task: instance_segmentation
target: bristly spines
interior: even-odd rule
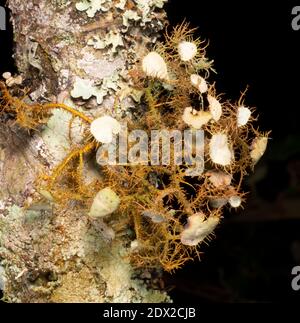
[[[201,243],[194,249],[184,245],[179,241],[186,224],[184,218],[188,218],[197,213],[205,214],[205,220],[213,216],[219,219],[222,215],[222,209],[227,205],[232,208],[243,206],[246,194],[241,191],[241,185],[243,178],[251,169],[253,162],[251,151],[253,144],[253,139],[264,135],[254,128],[253,124],[256,120],[253,108],[245,107],[244,100],[245,91],[236,103],[226,100],[217,92],[215,84],[208,84],[209,71],[213,70],[212,65],[206,57],[206,43],[193,36],[195,30],[191,30],[188,24],[184,23],[174,29],[172,34],[167,34],[164,41],[156,44],[154,51],[165,61],[162,65],[165,76],[167,66],[168,75],[163,79],[154,74],[148,73],[151,69],[139,70],[140,80],[139,89],[143,89],[150,82],[160,83],[165,90],[154,93],[148,86],[147,93],[148,110],[145,114],[145,119],[148,125],[158,124],[161,129],[171,129],[175,124],[176,129],[184,130],[189,128],[182,116],[185,108],[189,107],[193,110],[211,113],[211,120],[204,122],[201,128],[205,134],[205,172],[197,177],[192,178],[184,175],[185,165],[179,167],[165,166],[171,173],[170,180],[167,186],[157,191],[157,197],[151,194],[150,205],[144,204],[139,212],[134,217],[139,219],[135,227],[139,232],[137,236],[142,252],[134,254],[133,258],[140,264],[149,263],[150,259],[162,259],[160,253],[150,244],[160,232],[159,240],[169,251],[168,261],[161,261],[160,264],[167,270],[173,270],[189,259],[192,254],[196,254]],[[207,170],[216,170],[230,175],[232,179],[229,183],[216,187],[212,184],[206,174]],[[159,214],[165,221],[149,224],[149,220],[141,220],[141,212],[147,208],[153,213]],[[214,158],[208,147],[214,136],[224,141],[221,147],[213,146],[213,153],[224,154],[224,158]],[[170,247],[169,233],[174,226],[173,220],[176,220],[177,234],[173,236],[172,243],[175,248]],[[176,259],[178,247],[183,255],[179,262],[174,260],[174,266],[170,265],[170,259]],[[168,197],[168,203],[158,203],[158,196],[163,196],[165,192]],[[141,232],[150,230],[151,234],[145,235],[148,237],[143,240]],[[174,212],[171,218],[165,214],[169,211]],[[199,242],[209,241],[210,235]],[[154,173],[159,171],[150,166]],[[231,153],[231,158],[225,156]],[[211,202],[218,200],[217,204]],[[239,112],[244,113],[239,117]]]
[[[208,243],[213,236],[213,231],[222,216],[222,212],[225,207],[236,208],[243,205],[245,198],[241,185],[242,179],[252,168],[262,153],[264,143],[258,140],[266,141],[269,133],[261,133],[253,127],[255,109],[244,106],[244,92],[239,101],[234,103],[223,98],[217,91],[215,84],[209,84],[208,77],[213,65],[206,57],[206,43],[193,36],[194,31],[189,28],[188,24],[184,23],[174,29],[173,33],[166,36],[165,42],[157,43],[147,60],[138,65],[128,74],[132,76],[132,85],[142,93],[141,100],[137,107],[141,109],[141,117],[128,123],[128,130],[143,129],[151,138],[151,130],[184,130],[193,128],[183,116],[186,108],[197,114],[201,111],[208,118],[198,130],[203,130],[205,134],[205,156],[204,173],[188,177],[185,171],[191,166],[186,164],[174,165],[172,157],[170,165],[126,165],[106,165],[97,167],[102,179],[88,185],[84,181],[84,157],[88,155],[93,156],[100,144],[95,141],[91,135],[84,138],[82,145],[76,146],[71,141],[71,148],[65,159],[54,168],[52,172],[37,182],[37,188],[50,194],[58,205],[64,206],[71,201],[77,201],[77,207],[84,208],[86,214],[97,192],[107,187],[111,188],[120,198],[120,207],[107,220],[117,231],[121,235],[133,230],[137,245],[131,251],[132,262],[137,266],[149,268],[161,267],[168,271],[173,271],[183,266],[186,261],[198,257],[203,243]],[[88,128],[92,121],[82,113],[67,106],[53,103],[29,105],[9,93],[4,84],[0,82],[1,100],[0,113],[11,113],[20,126],[30,129],[38,129],[40,124],[45,122],[53,109],[63,109],[71,114],[73,119],[78,117]],[[224,154],[224,158],[216,158],[209,148],[213,135],[226,148],[213,145],[218,154]],[[242,121],[238,122],[238,112],[240,107],[245,108]],[[211,177],[214,172],[218,172],[219,182],[213,181]],[[174,148],[171,144],[171,157],[174,153]],[[198,232],[199,228],[204,230],[205,235]],[[232,158],[228,158],[228,150],[232,153]],[[195,233],[197,238],[192,237],[190,232]],[[152,62],[162,64],[157,66]]]

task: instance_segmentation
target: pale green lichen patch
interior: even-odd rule
[[[161,9],[163,6],[167,1],[168,0],[134,0],[136,4],[138,11],[140,14],[137,13],[137,11],[131,10],[126,10],[123,15],[123,24],[125,27],[129,27],[130,23],[130,21],[137,21],[141,20],[142,25],[143,25],[148,22],[152,22],[151,21],[153,17],[152,15],[154,7]]]
[[[15,205],[11,205],[13,206],[7,208],[8,213],[7,218],[7,220],[17,220],[24,216],[22,209],[19,206]]]
[[[128,86],[128,84],[124,82],[122,82],[120,86],[121,89],[120,90],[118,94],[119,97],[121,102],[128,97],[131,97],[136,103],[140,103],[141,101],[141,99],[145,92],[144,90],[139,90],[132,87]]]
[[[117,32],[110,31],[108,35],[107,36],[107,46],[113,45],[112,46],[112,52],[115,53],[117,52],[117,48],[119,47],[123,47],[124,45],[123,40],[120,34],[121,33],[115,33]]]
[[[51,152],[51,156],[52,156],[55,162],[61,161],[65,156],[70,148],[70,144],[68,138],[68,129],[67,125],[68,125],[71,119],[70,114],[64,111],[60,110],[54,110],[52,116],[49,120],[46,127],[42,132],[42,138],[44,142],[47,146]],[[66,127],[62,127],[62,124],[66,125]]]
[[[87,100],[91,98],[92,96],[96,96],[97,104],[101,104],[103,101],[104,96],[108,93],[103,88],[98,88],[92,84],[94,84],[94,81],[82,79],[78,77],[77,77],[72,91],[71,92],[71,96],[74,98],[82,98],[83,100]]]
[[[24,217],[25,223],[30,224],[34,224],[41,215],[40,211],[30,210],[29,210],[25,212],[24,213],[25,219]]]
[[[132,10],[126,10],[123,15],[123,24],[125,27],[129,27],[129,26],[131,22],[129,21],[137,21],[141,20],[141,18],[137,13],[136,11]]]
[[[123,39],[119,32],[115,32],[111,30],[105,37],[106,38],[102,39],[97,35],[94,36],[88,40],[87,45],[92,46],[96,49],[103,49],[107,47],[112,46],[112,53],[116,53],[118,47],[123,47],[124,45]]]
[[[101,263],[102,267],[99,271],[99,274],[106,283],[106,297],[112,302],[128,302],[129,300],[132,302],[152,302],[156,303],[161,302],[170,302],[170,298],[165,293],[149,289],[148,289],[143,285],[141,280],[136,279],[132,279],[134,272],[129,262],[130,261],[125,261],[127,252],[121,245],[117,244],[110,250],[107,249],[107,254],[105,255],[103,250]]]
[[[101,38],[97,35],[93,35],[92,38],[89,39],[87,43],[89,46],[93,46],[96,49],[103,49],[107,46],[106,43],[105,39],[99,39]]]
[[[118,84],[119,76],[117,72],[111,76],[103,79],[102,88],[109,90],[110,89],[116,91],[118,88]]]
[[[94,88],[93,83],[91,80],[83,79],[79,77],[77,77],[73,88],[71,92],[71,96],[74,98],[80,98],[80,97],[85,100],[86,100],[90,99],[93,95],[97,96],[97,94]]]
[[[89,0],[84,0],[80,2],[77,2],[76,5],[76,9],[79,11],[86,11],[86,13],[90,18],[95,16],[95,14],[99,11],[105,12],[109,10],[109,5],[107,4],[111,1],[103,0],[93,0],[87,1]]]
[[[71,96],[74,98],[80,98],[80,97],[85,100],[89,100],[92,96],[96,96],[97,104],[101,105],[103,101],[105,96],[111,91],[109,90],[117,91],[118,87],[118,82],[119,76],[117,72],[114,73],[114,74],[108,77],[103,78],[101,86],[95,86],[93,81],[84,79],[77,77],[72,91],[71,92]]]

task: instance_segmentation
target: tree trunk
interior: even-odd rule
[[[129,237],[125,235],[114,237],[112,229],[93,225],[80,208],[58,207],[50,203],[40,203],[26,209],[36,194],[35,183],[38,174],[45,169],[50,170],[65,157],[71,146],[82,143],[82,131],[80,122],[74,122],[71,131],[72,143],[69,138],[69,123],[72,116],[61,110],[55,110],[43,130],[28,134],[19,128],[10,120],[0,120],[0,181],[1,185],[0,200],[0,287],[3,291],[5,300],[12,302],[161,302],[168,301],[168,297],[164,292],[148,287],[140,277],[140,273],[133,269],[127,257]],[[23,79],[23,86],[30,90],[25,100],[44,103],[51,102],[63,103],[93,118],[108,112],[116,117],[129,114],[129,108],[135,104],[130,97],[126,96],[127,72],[156,40],[166,21],[162,6],[166,0],[76,0],[8,0],[14,32],[16,66]],[[86,180],[92,180],[97,174],[91,169],[86,171]],[[117,94],[122,100],[116,110],[114,98]]]

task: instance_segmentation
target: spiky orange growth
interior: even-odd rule
[[[81,147],[73,148],[71,151],[58,166],[56,166],[51,175],[46,175],[44,174],[38,177],[37,184],[37,188],[48,191],[58,200],[77,199],[82,200],[87,190],[82,181],[83,159],[83,155],[91,151],[97,147],[97,143],[89,138],[88,141]],[[66,105],[57,103],[37,104],[27,104],[24,100],[10,94],[4,83],[0,81],[1,100],[0,103],[0,114],[13,114],[16,123],[22,128],[30,130],[37,130],[40,125],[46,123],[50,116],[50,111],[56,109],[61,109],[68,112],[72,115],[72,120],[77,117],[81,119],[84,123],[90,124],[92,120],[82,113]],[[61,188],[61,184],[55,189],[56,180],[63,175],[64,175],[66,179],[69,172],[69,181],[71,180],[74,192],[71,194],[70,190],[65,190]],[[71,167],[72,171],[67,169],[76,158],[78,165]]]
[[[212,120],[202,126],[206,139],[204,172],[195,177],[187,176],[185,172],[190,166],[186,165],[176,165],[172,162],[166,166],[143,165],[127,166],[99,166],[102,179],[86,186],[84,179],[84,155],[93,153],[99,145],[88,135],[84,140],[82,146],[73,146],[66,158],[48,175],[41,175],[37,183],[38,188],[50,193],[58,203],[66,204],[71,200],[79,201],[81,207],[88,209],[97,191],[109,186],[121,199],[119,210],[110,216],[110,223],[118,235],[123,235],[129,229],[133,230],[139,247],[132,252],[131,259],[136,266],[151,267],[161,266],[168,271],[173,271],[183,266],[185,262],[199,255],[200,244],[194,247],[183,245],[180,238],[188,217],[196,213],[204,214],[207,219],[211,216],[221,217],[224,204],[219,207],[211,206],[211,199],[222,199],[226,202],[230,197],[239,196],[243,201],[246,194],[240,191],[243,177],[253,166],[250,156],[252,138],[269,135],[262,134],[253,127],[253,109],[247,125],[237,127],[237,108],[244,104],[244,92],[237,104],[224,100],[217,93],[215,84],[209,85],[208,78],[212,65],[205,56],[205,47],[200,39],[193,39],[194,30],[190,30],[187,24],[183,23],[173,31],[172,35],[166,35],[166,42],[157,44],[155,49],[164,59],[170,72],[170,79],[164,80],[146,77],[140,65],[130,72],[134,86],[144,92],[140,105],[147,108],[137,120],[130,120],[129,129],[141,129],[147,132],[150,138],[152,129],[184,130],[189,128],[182,118],[185,108],[192,107],[197,110],[208,111],[207,94],[217,98],[223,107],[221,117],[216,121]],[[44,123],[52,109],[63,109],[72,115],[72,120],[77,117],[89,125],[92,120],[76,110],[61,104],[43,104],[28,105],[8,92],[4,84],[0,81],[1,98],[0,113],[13,114],[17,123],[27,129],[37,129],[39,124]],[[216,164],[211,160],[208,146],[211,136],[217,133],[226,134],[230,148],[235,157],[227,167]],[[190,61],[183,63],[178,54],[178,44],[182,41],[194,42],[198,49],[197,55]],[[230,184],[215,186],[210,180],[211,173],[216,170],[220,170],[232,176]],[[201,93],[191,82],[190,74],[199,74],[208,84],[208,93]],[[174,156],[174,145],[171,145],[171,156]],[[211,235],[203,239],[204,243],[211,239]]]
[[[90,119],[82,113],[63,104],[56,103],[40,104],[39,103],[30,105],[24,102],[23,100],[11,95],[6,87],[5,83],[0,81],[1,100],[0,103],[0,113],[11,113],[15,115],[16,122],[22,127],[26,129],[35,129],[41,124],[45,123],[49,115],[49,111],[55,109],[62,109],[70,113],[75,117],[79,117],[84,121],[88,123],[92,123]]]
[[[216,121],[212,120],[201,127],[205,134],[206,139],[205,152],[205,172],[197,177],[186,177],[185,172],[187,165],[175,166],[140,166],[138,171],[139,175],[135,177],[135,169],[131,173],[132,178],[130,182],[134,190],[126,189],[125,193],[134,199],[126,199],[121,212],[131,212],[137,239],[139,243],[138,252],[133,252],[133,259],[141,266],[159,263],[166,270],[172,271],[197,254],[197,248],[181,245],[180,236],[187,217],[198,212],[203,212],[207,217],[214,215],[221,217],[224,206],[214,209],[210,206],[210,199],[215,198],[221,198],[227,201],[234,196],[238,196],[244,201],[246,194],[240,191],[243,177],[251,170],[252,164],[250,156],[250,147],[252,139],[261,135],[252,125],[257,120],[253,116],[254,111],[251,107],[251,116],[246,125],[242,127],[237,127],[237,110],[239,106],[244,105],[244,91],[236,104],[225,100],[217,93],[215,84],[209,85],[207,93],[202,93],[191,84],[190,74],[198,74],[208,82],[209,71],[212,70],[212,65],[205,56],[205,45],[201,40],[193,37],[194,30],[189,29],[188,25],[184,23],[174,29],[172,35],[166,35],[165,43],[158,43],[154,49],[164,58],[170,72],[170,79],[163,81],[143,75],[140,69],[135,72],[140,76],[132,80],[138,90],[144,89],[144,99],[143,103],[149,108],[138,122],[138,128],[143,130],[158,129],[187,129],[188,125],[181,120],[185,108],[192,107],[197,110],[209,111],[207,100],[207,95],[216,98],[222,106],[222,116]],[[211,136],[218,133],[226,134],[228,141],[228,145],[233,152],[234,158],[228,166],[222,166],[212,162],[208,149]],[[178,55],[178,44],[183,41],[193,42],[198,48],[197,54],[190,62],[183,62]],[[209,171],[220,169],[232,176],[231,184],[219,187],[215,187],[208,179]],[[142,215],[145,210],[158,215],[165,220],[155,224],[148,218]],[[156,186],[149,180],[150,174],[154,174],[159,182]],[[171,146],[171,156],[174,152],[175,147]],[[125,210],[128,202],[128,211]],[[118,193],[122,195],[122,189]]]

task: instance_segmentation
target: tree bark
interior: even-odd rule
[[[71,116],[60,110],[55,110],[45,127],[40,131],[29,134],[19,128],[10,120],[1,120],[0,127],[0,276],[0,287],[3,291],[5,300],[12,302],[162,302],[170,300],[165,292],[148,287],[140,277],[140,273],[133,269],[128,259],[129,237],[125,235],[113,237],[114,233],[105,227],[105,232],[90,222],[83,210],[56,206],[50,203],[38,204],[28,209],[23,207],[29,205],[36,194],[35,181],[38,174],[45,169],[50,170],[64,158],[73,144],[81,143],[83,130],[80,122],[74,122],[72,129],[72,144],[68,136],[68,126]],[[127,72],[155,42],[166,21],[162,6],[166,0],[95,0],[91,1],[43,0],[9,0],[8,5],[11,11],[11,20],[14,29],[15,51],[15,61],[24,86],[30,89],[26,100],[30,102],[55,102],[67,104],[93,118],[106,113],[117,117],[129,115],[129,108],[136,105],[126,93],[128,82]],[[99,175],[93,170],[86,170],[87,181]],[[116,95],[122,98],[117,110],[114,105]]]

